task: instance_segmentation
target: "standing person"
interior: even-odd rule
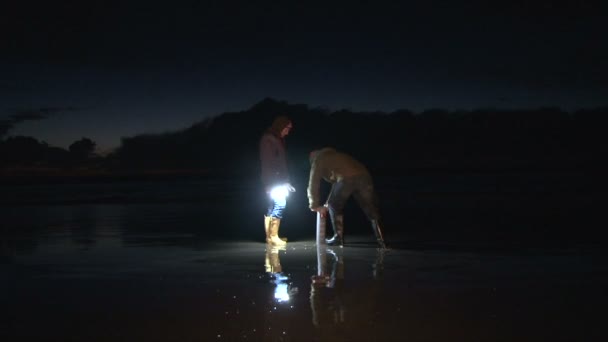
[[[286,245],[287,239],[278,237],[280,224],[287,201],[288,192],[296,191],[290,183],[287,165],[285,142],[285,138],[289,133],[292,128],[292,122],[287,116],[278,116],[273,121],[272,125],[265,131],[260,140],[260,144],[261,176],[263,185],[268,198],[268,208],[265,218],[265,222],[266,242],[279,247]]]
[[[377,241],[381,248],[386,248],[382,232],[382,226],[379,213],[376,194],[370,174],[365,166],[347,154],[338,151],[333,148],[328,147],[312,151],[310,157],[311,168],[307,192],[310,210],[324,214],[328,207],[335,236],[325,241],[330,245],[344,246],[344,238],[343,210],[347,200],[352,195],[371,223]],[[319,192],[321,178],[332,184],[331,190],[326,202],[326,206],[320,205]]]

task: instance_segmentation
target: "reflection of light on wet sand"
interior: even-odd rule
[[[279,339],[318,340],[322,337],[338,339],[390,339],[398,334],[400,338],[439,339],[446,338],[488,340],[502,339],[498,327],[503,322],[512,322],[513,329],[506,336],[509,340],[524,336],[526,322],[534,318],[544,324],[571,323],[569,327],[546,332],[540,325],[532,328],[532,335],[542,340],[548,337],[573,336],[576,330],[587,326],[592,336],[599,334],[593,324],[600,320],[592,314],[593,308],[608,302],[603,291],[606,280],[603,265],[588,254],[487,254],[465,251],[395,249],[381,253],[370,244],[352,239],[353,246],[340,249],[318,249],[314,241],[292,242],[276,255],[281,271],[273,276],[267,275],[265,243],[239,242],[203,243],[204,236],[156,232],[130,233],[127,237],[101,229],[91,236],[96,241],[85,250],[65,232],[39,237],[37,247],[12,259],[14,272],[0,267],[17,284],[3,293],[6,310],[17,312],[15,322],[36,322],[46,328],[49,337],[75,336],[82,340],[111,339],[117,336],[152,339],[170,331],[177,339],[266,340]],[[38,332],[24,330],[15,324],[12,329],[25,337],[37,337]],[[317,288],[311,277],[321,275],[327,280]],[[80,326],[75,328],[67,323],[78,319]],[[107,325],[114,327],[114,332],[106,330]]]
[[[289,301],[290,297],[288,289],[288,284],[283,282],[279,283],[277,283],[276,286],[274,293],[274,298],[280,303]]]

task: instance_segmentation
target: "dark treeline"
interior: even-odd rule
[[[552,108],[529,110],[492,110],[458,111],[430,110],[417,114],[404,110],[389,113],[377,112],[354,112],[343,110],[332,112],[324,109],[266,99],[246,111],[229,113],[198,123],[183,131],[160,135],[143,135],[123,139],[122,145],[112,157],[122,168],[200,168],[247,175],[258,167],[258,139],[276,115],[288,115],[294,121],[294,128],[287,140],[290,160],[295,168],[308,168],[308,153],[315,148],[331,146],[351,153],[378,172],[390,172],[415,168],[471,169],[536,168],[591,168],[602,165],[607,145],[603,132],[608,112],[605,108],[586,110],[570,113]]]
[[[95,153],[95,149],[96,143],[90,139],[84,137],[72,143],[67,149],[51,146],[43,141],[38,141],[36,138],[27,136],[10,136],[0,142],[0,167],[9,168],[23,168],[34,169],[38,168],[42,169],[57,168],[61,169],[89,167],[90,168],[98,168],[104,164],[104,160]]]
[[[391,173],[406,169],[484,169],[493,170],[521,168],[595,168],[603,165],[607,145],[604,131],[608,108],[588,109],[570,113],[554,108],[545,108],[530,110],[498,110],[450,111],[435,109],[417,113],[401,110],[390,113],[378,112],[354,112],[347,110],[331,111],[300,104],[291,104],[267,98],[248,110],[224,114],[199,122],[184,130],[162,134],[146,134],[123,138],[121,145],[115,152],[103,158],[92,154],[95,143],[85,138],[75,143],[67,150],[49,146],[29,137],[9,137],[0,143],[1,166],[22,165],[36,165],[60,167],[72,167],[84,164],[115,171],[170,170],[200,170],[220,174],[258,175],[258,139],[276,115],[288,115],[294,121],[294,128],[287,139],[290,161],[295,169],[308,168],[308,153],[315,148],[330,146],[349,152],[364,162],[377,173]]]

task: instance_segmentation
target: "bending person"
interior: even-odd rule
[[[347,200],[352,195],[369,220],[378,243],[382,248],[386,248],[382,231],[382,226],[377,202],[377,198],[370,173],[364,165],[349,155],[338,151],[333,148],[326,147],[319,150],[312,151],[309,158],[311,165],[308,188],[307,190],[310,210],[323,213],[327,209],[319,203],[320,182],[321,178],[332,184],[330,193],[326,202],[329,212],[334,232],[334,236],[326,241],[329,245],[344,246],[344,223],[343,210]]]

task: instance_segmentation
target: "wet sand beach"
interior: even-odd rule
[[[101,232],[85,245],[66,235],[47,236],[34,253],[24,254],[18,251],[2,264],[4,340],[77,341],[146,340],[150,341],[239,340],[299,341],[324,340],[354,341],[375,340],[491,340],[496,341],[531,340],[601,340],[604,336],[602,310],[608,302],[605,290],[607,279],[605,258],[578,250],[523,250],[497,253],[468,251],[461,247],[453,251],[399,248],[380,250],[366,237],[353,237],[351,244],[343,248],[317,247],[312,240],[290,242],[285,250],[274,251],[261,242],[192,241],[192,236],[164,234],[131,236],[127,241],[110,232]]]
[[[483,234],[481,228],[467,226],[461,216],[448,214],[466,211],[444,200],[443,218],[407,216],[398,227],[395,212],[388,202],[390,229],[388,250],[378,249],[369,228],[351,211],[345,248],[316,246],[314,236],[314,214],[293,208],[280,231],[291,239],[284,250],[274,250],[263,243],[262,220],[252,220],[259,207],[244,208],[228,217],[224,209],[254,193],[248,190],[237,196],[230,188],[221,188],[222,200],[207,202],[206,195],[166,197],[178,188],[191,189],[193,183],[166,187],[155,184],[152,192],[139,191],[151,185],[122,184],[129,196],[139,198],[128,201],[40,201],[44,194],[25,202],[4,205],[0,268],[1,340],[6,341],[598,341],[606,340],[603,311],[607,303],[608,264],[603,244],[572,233],[573,239],[538,238],[543,234],[509,234],[499,231]],[[75,198],[64,185],[61,196]],[[559,236],[564,237],[566,229],[562,225]],[[414,207],[406,198],[405,206]]]

